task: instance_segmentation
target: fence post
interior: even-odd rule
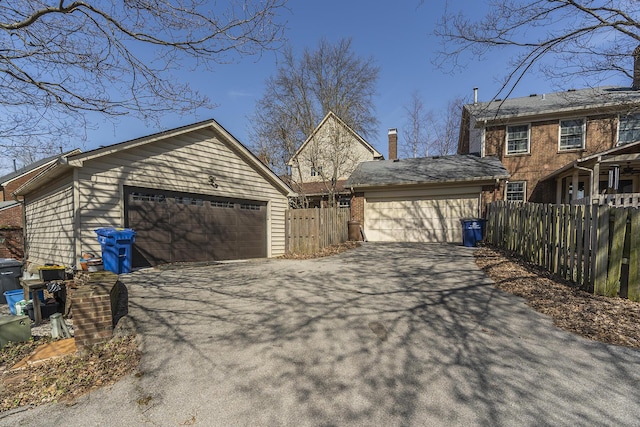
[[[618,295],[620,290],[620,283],[623,252],[626,231],[627,213],[627,209],[623,208],[613,208],[612,210],[614,214],[614,226],[611,244],[611,250],[609,258],[609,263],[606,288],[604,295],[612,297]]]
[[[636,208],[630,210],[631,223],[629,240],[630,240],[629,276],[628,281],[628,299],[636,302],[640,301],[640,239],[636,238],[632,238],[632,236],[640,236],[640,210]]]
[[[598,212],[593,225],[597,227],[594,234],[594,240],[596,244],[594,245],[595,259],[593,268],[594,288],[594,293],[598,295],[605,295],[607,284],[607,268],[609,237],[609,208],[606,206],[594,206],[594,211]]]

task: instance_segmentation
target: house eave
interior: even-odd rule
[[[442,185],[465,185],[471,183],[478,185],[489,185],[495,183],[496,180],[502,180],[507,179],[511,176],[507,174],[508,175],[501,175],[478,177],[471,178],[462,180],[458,179],[450,179],[434,180],[419,182],[395,182],[383,183],[361,184],[346,185],[346,187],[354,191],[381,188],[379,189],[384,189],[392,187],[430,187]]]
[[[38,188],[43,184],[61,176],[73,168],[70,164],[57,162],[45,169],[34,177],[29,180],[15,190],[12,194],[15,196],[24,196]]]

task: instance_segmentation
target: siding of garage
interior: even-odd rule
[[[480,193],[481,187],[451,187],[432,188],[369,191],[365,193],[365,230],[368,240],[373,241],[439,242],[462,242],[462,232],[460,219],[466,217],[476,217],[479,213]]]
[[[25,245],[28,261],[37,265],[43,265],[47,263],[57,263],[63,265],[74,265],[73,241],[74,237],[74,214],[72,173],[69,174],[42,188],[36,193],[29,194],[25,199],[26,227],[27,231]]]
[[[264,175],[249,164],[247,160],[210,127],[198,130],[115,152],[85,161],[82,168],[78,169],[79,221],[82,225],[77,242],[76,253],[100,251],[94,229],[107,226],[123,226],[125,221],[123,186],[147,188],[267,202],[268,256],[282,255],[285,250],[285,213],[287,206],[287,198]],[[218,187],[214,188],[209,182],[209,176],[214,176]]]

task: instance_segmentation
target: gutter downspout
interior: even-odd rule
[[[20,205],[22,213],[21,216],[22,223],[21,227],[22,231],[22,244],[23,252],[22,257],[23,267],[23,271],[26,271],[26,267],[27,253],[26,216],[26,202],[25,198],[19,199],[20,197],[13,192],[9,195]],[[3,200],[7,200],[5,191],[6,189],[5,187],[1,187],[3,195]]]
[[[576,169],[589,172],[590,176],[590,192],[589,199],[592,204],[593,202],[593,197],[592,197],[594,185],[593,179],[594,173],[595,172],[591,169],[579,166],[575,163],[574,168]]]

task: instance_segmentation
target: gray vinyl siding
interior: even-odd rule
[[[283,254],[285,250],[285,212],[287,208],[287,198],[271,182],[217,136],[213,130],[204,129],[127,149],[94,159],[86,161],[78,171],[79,211],[81,228],[79,232],[79,251],[95,252],[100,250],[94,230],[100,227],[124,227],[124,204],[122,192],[123,186],[131,186],[264,201],[269,202],[270,246],[268,253],[272,256]],[[209,175],[216,177],[217,189],[209,184]]]
[[[27,254],[27,261],[36,265],[43,265],[47,263],[55,263],[67,266],[74,266],[74,214],[72,182],[71,175],[55,182],[35,193],[27,196],[25,202],[26,228],[26,237],[25,246]]]

